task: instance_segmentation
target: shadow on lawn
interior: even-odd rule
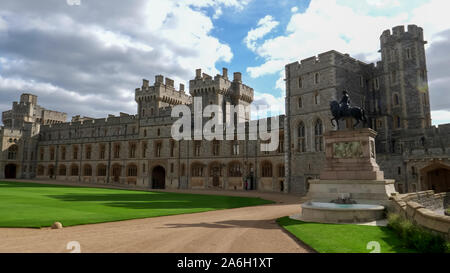
[[[103,205],[116,208],[139,209],[147,210],[148,209],[192,209],[196,208],[219,209],[224,209],[248,206],[263,205],[268,203],[261,199],[253,198],[248,198],[228,196],[213,196],[201,195],[185,194],[163,193],[144,192],[140,193],[126,193],[104,194],[76,194],[78,193],[59,195],[46,195],[48,197],[68,202],[104,202]]]

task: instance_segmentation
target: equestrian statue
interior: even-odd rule
[[[330,102],[330,106],[333,117],[331,120],[332,125],[335,127],[334,121],[336,121],[337,127],[339,130],[339,121],[347,117],[351,117],[358,122],[352,127],[354,128],[360,124],[361,120],[364,124],[364,127],[367,123],[367,120],[364,109],[357,107],[351,107],[350,102],[350,98],[348,93],[345,89],[343,92],[343,96],[340,102],[334,101]]]

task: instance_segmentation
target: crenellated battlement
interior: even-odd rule
[[[147,79],[143,79],[143,83],[141,88],[135,88],[135,98],[136,102],[146,101],[150,101],[152,100],[165,102],[172,105],[185,104],[191,103],[191,97],[185,93],[185,88],[184,84],[180,84],[178,91],[174,85],[174,80],[168,78],[161,75],[155,75],[155,82],[153,86],[149,86],[149,82]]]
[[[385,30],[382,34],[380,38],[381,42],[382,45],[388,43],[395,41],[399,39],[417,39],[425,42],[424,39],[423,28],[419,27],[416,25],[408,25],[406,31],[404,25],[399,25],[391,29]]]

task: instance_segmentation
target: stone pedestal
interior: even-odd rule
[[[384,174],[380,169],[376,161],[375,139],[376,135],[376,131],[366,128],[361,129],[340,131],[331,131],[324,134],[326,154],[326,164],[324,170],[320,175],[320,179],[310,181],[310,185],[308,197],[317,202],[329,202],[337,199],[343,194],[350,194],[351,198],[362,204],[386,204],[391,196],[396,193],[394,185],[395,181],[384,179]]]

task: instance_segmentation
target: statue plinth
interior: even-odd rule
[[[375,140],[377,133],[371,129],[364,128],[364,129],[337,131],[331,131],[324,134],[326,154],[326,164],[324,170],[320,175],[320,179],[327,180],[344,180],[348,179],[365,180],[384,180],[384,174],[380,169],[376,161]]]
[[[379,204],[386,204],[393,193],[395,193],[394,180],[390,180],[384,179],[384,172],[380,168],[376,161],[375,138],[377,134],[373,129],[364,128],[364,129],[347,130],[326,132],[324,135],[326,154],[326,162],[324,170],[320,175],[320,179],[310,181],[310,187],[308,195],[312,200],[322,202],[329,202],[337,198],[343,194],[350,194],[352,199],[356,200],[358,203]]]

